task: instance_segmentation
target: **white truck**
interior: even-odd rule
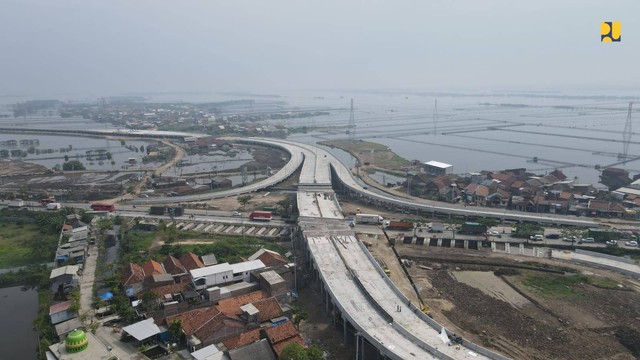
[[[59,203],[48,203],[46,207],[47,210],[60,210],[61,208],[61,204]]]
[[[355,222],[358,224],[382,224],[384,220],[383,217],[380,216],[376,214],[356,214],[355,217]]]
[[[24,201],[21,199],[16,199],[14,200],[9,202],[8,204],[8,208],[22,208],[26,206]]]

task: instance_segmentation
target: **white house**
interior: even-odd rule
[[[191,276],[196,289],[202,289],[222,284],[228,283],[233,281],[233,270],[230,264],[226,263],[219,264],[190,270]]]
[[[255,270],[262,269],[266,267],[261,260],[250,260],[252,261],[240,262],[242,263],[231,264],[233,272],[233,277],[234,281],[242,281],[249,282],[250,278],[250,272]]]

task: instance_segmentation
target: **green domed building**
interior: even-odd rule
[[[84,350],[88,347],[89,342],[86,334],[84,331],[76,329],[68,334],[65,341],[65,348],[68,353],[75,353],[80,352]]]

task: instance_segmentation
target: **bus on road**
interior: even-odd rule
[[[101,203],[94,203],[91,205],[91,209],[95,211],[106,211],[113,212],[115,211],[115,207],[113,204]]]

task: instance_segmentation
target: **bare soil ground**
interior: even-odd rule
[[[0,162],[0,176],[8,176],[23,175],[44,174],[49,172],[51,170],[44,166],[27,162],[13,160],[7,159],[2,159]]]
[[[412,256],[416,264],[409,269],[415,282],[421,285],[421,294],[431,308],[435,319],[456,332],[480,344],[497,350],[515,359],[634,359],[640,356],[640,295],[624,276],[604,270],[597,270],[571,264],[554,262],[547,259],[533,263],[531,258],[514,259],[483,252],[472,252],[455,249],[441,249],[430,247],[397,246],[401,255]],[[568,275],[512,268],[513,265],[526,265],[549,269],[575,271]],[[581,276],[590,280],[565,284],[566,276]],[[463,279],[466,273],[480,271],[486,274]],[[460,259],[473,261],[475,264],[460,264]],[[518,304],[514,304],[513,292],[518,294]],[[493,275],[496,270],[500,276]]]
[[[299,299],[297,304],[302,309],[308,313],[308,320],[300,323],[300,332],[304,339],[308,340],[313,344],[319,345],[324,351],[329,353],[328,359],[345,360],[352,359],[355,352],[355,346],[351,343],[345,345],[341,327],[340,330],[334,326],[332,316],[325,314],[320,295],[316,290],[311,287],[306,287],[299,290]]]

